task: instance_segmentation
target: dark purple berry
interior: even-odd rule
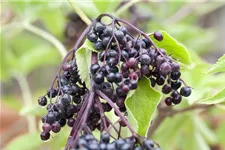
[[[125,84],[122,86],[122,90],[126,93],[130,92],[129,91],[129,86]]]
[[[189,87],[182,87],[180,91],[180,94],[185,97],[187,97],[191,95],[191,88]]]
[[[66,122],[66,119],[63,119],[63,118],[59,120],[59,123],[61,127],[65,126]]]
[[[161,64],[159,69],[160,73],[162,73],[164,75],[168,75],[171,71],[171,67],[169,63],[167,62],[165,62]]]
[[[166,84],[162,87],[162,92],[165,94],[169,94],[170,93],[172,89],[170,85]]]
[[[47,98],[44,96],[42,96],[38,98],[38,104],[41,106],[46,106],[47,104]]]
[[[46,116],[46,122],[50,124],[54,123],[56,118],[55,117],[54,113],[53,112],[49,112]]]
[[[148,75],[150,72],[149,66],[147,65],[142,65],[141,68],[141,73],[144,75]]]
[[[108,82],[115,82],[116,78],[115,73],[112,73],[112,72],[108,74],[107,77],[106,77]]]
[[[173,104],[175,104],[175,105],[180,103],[182,99],[182,97],[179,93],[178,95],[174,96],[172,99]]]
[[[170,76],[172,80],[178,80],[180,78],[181,74],[180,72],[171,72],[171,76]]]
[[[92,74],[94,74],[100,69],[100,65],[96,63],[97,64],[92,64],[90,70]]]
[[[118,83],[122,81],[122,77],[120,73],[118,71],[115,75],[115,83]]]
[[[116,30],[118,31],[114,31],[116,32],[114,33],[116,37],[116,38],[120,43],[122,41],[124,37],[124,33],[120,30]]]
[[[163,36],[161,32],[159,31],[155,32],[154,33],[154,38],[159,41],[162,41],[163,40]]]
[[[176,80],[178,81],[171,81],[171,88],[174,90],[176,90],[180,88],[182,84],[180,80]]]
[[[161,74],[160,76],[156,78],[156,83],[159,85],[163,85],[165,83],[165,79]]]
[[[136,59],[132,57],[133,58],[130,58],[127,62],[128,67],[129,65],[129,68],[136,68],[137,64],[137,60]]]
[[[179,63],[175,62],[172,62],[171,65],[172,72],[179,72],[180,71],[180,67]]]
[[[140,61],[142,65],[149,65],[151,61],[151,58],[146,54],[144,54],[140,56]]]
[[[100,84],[104,82],[104,77],[101,73],[97,73],[93,78],[93,79],[96,84]]]
[[[54,122],[52,125],[52,130],[54,133],[58,133],[61,129],[61,125],[57,122]]]
[[[98,36],[93,32],[89,32],[87,35],[87,39],[92,42],[96,42],[98,38]]]
[[[165,100],[165,102],[167,106],[171,106],[172,104],[172,98],[171,97],[167,97]]]
[[[50,132],[52,128],[50,124],[48,123],[44,123],[42,126],[43,131],[46,132]]]
[[[50,133],[48,132],[42,132],[40,136],[41,138],[41,140],[46,141],[50,138]]]
[[[101,22],[97,22],[94,26],[94,31],[100,33],[106,28]]]
[[[102,48],[102,42],[100,41],[98,41],[94,43],[94,48],[98,51],[102,50],[103,46]]]
[[[138,81],[132,80],[131,79],[129,86],[130,89],[132,90],[136,89],[138,85],[137,82]]]
[[[73,127],[74,123],[75,123],[75,119],[74,118],[70,118],[70,120],[69,118],[67,124],[69,127]]]

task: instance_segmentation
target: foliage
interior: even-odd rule
[[[119,1],[112,0],[103,2],[96,0],[92,2],[84,2],[69,0],[71,1],[66,3],[20,2],[13,2],[4,4],[5,8],[9,8],[13,10],[16,15],[14,20],[9,24],[4,25],[1,31],[1,77],[1,81],[8,83],[10,78],[15,77],[19,72],[27,76],[44,66],[58,66],[61,59],[57,49],[48,41],[24,29],[24,27],[17,27],[18,22],[26,22],[54,36],[57,41],[61,43],[63,36],[63,32],[66,22],[65,14],[73,10],[71,3],[73,3],[82,10],[85,15],[92,19],[104,12],[108,12],[113,14],[117,14],[116,8],[119,6]],[[182,105],[175,107],[175,109],[181,109],[198,104],[208,104],[206,105],[217,104],[224,105],[225,97],[224,81],[225,76],[224,72],[225,64],[225,55],[218,59],[217,63],[212,65],[207,63],[198,56],[202,53],[207,54],[211,49],[210,44],[216,35],[210,29],[208,31],[193,24],[198,15],[188,17],[184,20],[177,23],[169,23],[170,20],[165,20],[177,12],[179,7],[185,5],[185,2],[173,3],[168,3],[166,9],[158,9],[160,4],[153,3],[153,6],[148,2],[146,3],[138,3],[137,7],[151,12],[156,18],[161,18],[146,22],[145,31],[161,29],[164,37],[164,42],[159,42],[155,41],[158,46],[164,49],[180,62],[184,64],[183,69],[182,77],[193,89],[193,93],[191,97],[186,99]],[[169,117],[160,125],[153,136],[156,141],[161,145],[163,150],[182,149],[210,149],[210,146],[224,141],[224,122],[220,123],[218,128],[214,131],[206,120],[200,116],[199,111],[193,111]],[[148,127],[156,114],[156,108],[161,98],[159,91],[155,91],[150,87],[148,82],[144,79],[139,82],[139,87],[134,93],[129,93],[129,97],[126,101],[126,106],[128,109],[128,119],[134,127],[141,135],[145,135]],[[54,149],[64,146],[69,134],[69,130],[64,130],[50,142],[46,143],[42,143],[39,139],[39,133],[28,133],[15,138],[8,144],[7,149],[37,149],[40,147],[50,147]],[[90,64],[89,60],[92,48],[87,40],[76,52],[76,60],[82,80],[86,82],[90,88],[89,70]],[[19,104],[24,107],[20,111],[20,115],[26,115],[40,116],[44,114],[46,110],[44,108],[40,111],[35,104],[30,106]],[[6,96],[6,104],[17,108],[18,99],[13,97],[17,102],[15,103],[8,101]],[[129,13],[126,8],[121,16],[127,17]],[[219,108],[214,107],[213,109],[219,109],[216,114],[225,113]],[[205,9],[207,4],[203,4]],[[208,116],[212,116],[209,111]],[[23,141],[32,141],[27,143]],[[183,138],[185,135],[185,143]],[[56,74],[53,71],[52,75]],[[175,39],[179,40],[178,43]],[[187,46],[186,48],[182,44]],[[214,74],[220,72],[220,74]]]

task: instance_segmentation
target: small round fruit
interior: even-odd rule
[[[153,35],[156,40],[161,41],[163,40],[163,36],[161,32],[159,31],[153,33],[155,34]]]
[[[165,100],[165,102],[167,106],[171,106],[172,104],[172,98],[171,97],[167,97]]]
[[[73,118],[69,118],[67,124],[69,127],[73,127],[74,123],[75,123],[75,119]]]
[[[161,64],[159,69],[160,73],[165,74],[163,75],[168,75],[171,71],[171,67],[169,63],[167,62],[165,62]]]
[[[46,141],[50,138],[50,133],[48,132],[42,132],[40,136],[41,138],[41,140]]]
[[[47,104],[47,98],[44,96],[42,96],[38,98],[38,104],[41,106],[46,106]]]
[[[188,87],[182,87],[180,91],[180,94],[185,97],[186,97],[190,96],[192,91],[191,92],[191,88],[187,86]]]
[[[58,133],[61,129],[61,127],[60,123],[58,123],[57,121],[53,123],[52,126],[52,130],[54,133]]]

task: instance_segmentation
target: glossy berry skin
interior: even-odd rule
[[[70,118],[70,120],[69,118],[67,124],[69,127],[73,127],[74,123],[75,123],[75,119],[74,118]]]
[[[171,71],[171,67],[169,63],[167,62],[165,62],[161,64],[159,70],[162,74],[166,75],[170,73]]]
[[[132,57],[133,58],[131,58],[127,61],[127,65],[131,68],[136,68],[137,64],[137,60],[136,59]]]
[[[117,79],[116,78],[115,74],[111,72],[111,73],[108,74],[107,77],[106,77],[108,82],[113,82]]]
[[[54,122],[52,125],[52,130],[54,133],[58,133],[61,129],[61,125],[57,122]]]
[[[157,31],[156,33],[155,31],[153,35],[156,40],[161,41],[163,40],[163,36],[161,32]]]
[[[180,72],[171,72],[171,76],[170,76],[172,80],[178,80],[180,78],[181,74]]]
[[[162,87],[162,92],[165,94],[169,94],[170,93],[172,89],[170,85],[166,84]]]
[[[176,80],[178,81],[171,81],[171,88],[174,90],[176,90],[180,88],[182,84],[180,80]]]
[[[44,123],[42,126],[43,131],[46,132],[50,132],[52,128],[50,124],[48,123]]]
[[[132,90],[136,89],[138,85],[137,82],[138,81],[132,80],[131,79],[129,86],[130,89]]]
[[[142,65],[141,67],[141,71],[142,75],[148,75],[150,72],[149,66],[147,65]]]
[[[104,82],[104,77],[101,73],[97,73],[93,78],[93,80],[94,80],[96,84],[100,84]]]
[[[162,76],[160,76],[156,78],[156,83],[159,85],[163,85],[165,82],[165,78]]]
[[[122,77],[120,73],[118,71],[115,75],[115,83],[118,83],[122,81]]]
[[[191,95],[191,88],[189,87],[182,87],[180,91],[180,94],[185,97],[187,97]]]
[[[165,102],[167,106],[171,106],[172,104],[172,98],[171,97],[167,97],[165,100]]]
[[[118,31],[114,31],[116,32],[114,33],[116,37],[116,38],[120,43],[122,41],[124,37],[124,33],[120,30],[116,30]]]
[[[110,138],[109,134],[105,133],[101,134],[101,141],[104,143],[109,143]]]
[[[92,74],[94,74],[100,69],[100,65],[98,64],[92,64],[90,70]]]
[[[94,43],[94,48],[98,51],[102,50],[103,47],[101,41],[98,41]]]
[[[94,31],[99,33],[103,31],[105,28],[105,27],[102,23],[98,22],[94,25]]]
[[[46,122],[50,124],[54,123],[56,118],[55,117],[54,113],[53,112],[49,112],[46,117]]]
[[[46,106],[47,104],[47,98],[43,96],[42,96],[38,98],[38,104],[41,106]]]
[[[144,54],[140,56],[140,61],[142,65],[149,65],[151,61],[151,58],[146,54]]]
[[[48,132],[42,132],[40,136],[41,138],[41,140],[46,141],[50,138],[50,133]]]
[[[180,103],[182,99],[181,95],[179,94],[175,96],[172,98],[173,105],[174,103],[175,105]]]
[[[96,42],[98,38],[96,34],[93,32],[89,32],[87,35],[87,39],[92,42]]]

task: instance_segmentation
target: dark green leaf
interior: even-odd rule
[[[151,120],[152,120],[153,114],[155,113],[156,109],[161,97],[161,94],[152,88],[148,79],[144,77],[138,82],[138,87],[135,91],[133,95],[126,100],[126,106],[135,119],[137,121],[138,127],[138,132],[139,134],[144,136],[145,135]]]
[[[225,53],[223,56],[219,58],[217,62],[208,70],[207,74],[212,73],[225,72]]]
[[[163,39],[162,41],[158,41],[152,36],[149,37],[153,40],[157,47],[165,49],[168,55],[170,55],[174,58],[178,60],[180,62],[186,64],[191,64],[191,59],[187,49],[181,44],[177,41],[171,36],[166,32],[164,31],[160,31],[163,35]]]

